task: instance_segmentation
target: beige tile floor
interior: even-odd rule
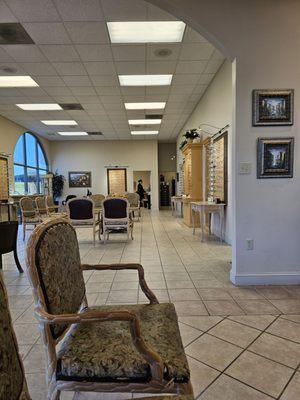
[[[141,221],[134,224],[134,240],[126,243],[123,235],[112,235],[110,242],[105,245],[98,243],[93,247],[90,232],[86,229],[78,230],[82,262],[87,263],[139,262],[144,266],[147,281],[160,300],[174,302],[178,313],[183,341],[190,366],[193,385],[196,399],[211,400],[265,400],[269,399],[292,400],[300,399],[300,286],[278,287],[257,287],[237,288],[229,282],[230,258],[230,247],[212,238],[204,243],[200,242],[199,235],[193,236],[190,229],[183,226],[180,218],[173,218],[168,211],[150,213],[145,210]],[[11,254],[3,257],[5,280],[9,294],[10,306],[15,328],[24,362],[27,379],[33,400],[46,400],[46,391],[44,377],[44,356],[36,322],[33,316],[33,301],[27,277],[18,275]],[[85,276],[88,298],[91,305],[145,302],[145,297],[139,288],[135,271],[119,272],[101,272],[87,272]],[[64,392],[63,400],[89,400],[96,399],[111,400],[128,399],[128,395],[72,393]],[[20,260],[24,266],[25,247],[20,239],[19,244]]]

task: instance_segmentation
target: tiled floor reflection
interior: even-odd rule
[[[230,259],[230,247],[212,238],[204,243],[200,242],[199,235],[193,236],[191,230],[183,225],[180,218],[173,218],[168,211],[150,213],[145,209],[141,221],[135,223],[133,241],[125,242],[125,236],[113,235],[107,244],[98,243],[93,247],[91,232],[87,229],[78,230],[82,262],[92,264],[122,262],[140,262],[144,267],[147,281],[161,302],[171,301],[175,303],[179,318],[182,337],[190,365],[194,390],[196,399],[211,400],[265,400],[269,399],[294,400],[300,398],[300,286],[278,286],[237,288],[229,282]],[[5,255],[3,259],[5,280],[9,294],[11,312],[25,366],[27,378],[33,400],[46,400],[46,393],[44,378],[44,356],[36,321],[33,315],[33,300],[27,278],[18,274],[11,255]],[[145,296],[138,286],[138,278],[135,271],[107,272],[87,272],[85,276],[88,298],[91,305],[145,302]],[[64,392],[62,400],[90,400],[94,399],[113,400],[128,399],[128,395],[109,394],[71,393]],[[19,255],[24,266],[25,249],[21,239],[19,245]]]

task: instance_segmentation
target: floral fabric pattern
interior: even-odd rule
[[[128,322],[120,321],[106,321],[97,323],[79,324],[73,327],[64,340],[58,356],[58,365],[57,378],[67,380],[118,381],[147,381],[152,378],[149,364],[136,349],[133,343]],[[103,312],[127,310],[137,313],[140,320],[142,336],[149,347],[160,355],[165,365],[165,379],[169,380],[173,379],[180,384],[189,381],[189,370],[180,335],[176,312],[173,304],[167,303],[152,305],[147,304],[135,305],[123,305],[94,307],[91,309]]]
[[[47,306],[47,311],[52,314],[76,313],[79,311],[85,292],[85,286],[81,266],[78,244],[76,234],[73,228],[68,224],[61,223],[49,228],[41,238],[38,244],[36,254],[36,263]],[[53,325],[51,328],[54,338],[58,337],[69,327],[65,325]]]

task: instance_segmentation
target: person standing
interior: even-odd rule
[[[142,179],[140,179],[138,180],[137,193],[138,193],[140,197],[140,201],[142,204],[142,201],[144,198],[145,191],[142,184],[142,182],[143,184]]]

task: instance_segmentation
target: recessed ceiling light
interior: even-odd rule
[[[139,103],[125,103],[125,108],[129,110],[136,110],[153,109],[164,109],[166,104],[166,102],[141,102]]]
[[[88,136],[88,133],[86,132],[58,132],[59,135],[66,136]]]
[[[135,120],[130,120],[128,121],[130,125],[154,125],[161,124],[161,119],[137,119]]]
[[[41,122],[46,125],[69,125],[67,126],[74,125],[78,125],[76,121],[74,120],[42,120]]]
[[[36,103],[32,104],[17,104],[15,105],[23,110],[34,111],[41,111],[48,110],[46,111],[57,110],[62,110],[62,108],[59,104],[53,103]]]
[[[131,131],[131,135],[156,135],[160,132],[158,131]]]
[[[39,87],[38,83],[33,80],[30,76],[19,76],[16,75],[12,76],[0,76],[0,87]]]
[[[124,22],[107,22],[108,29],[110,37],[112,43],[161,43],[159,42],[168,43],[174,43],[181,42],[182,40],[185,28],[185,23],[181,21],[141,21],[135,22],[128,21]]]
[[[161,86],[170,85],[172,80],[173,75],[171,74],[167,74],[161,75],[155,74],[157,75],[118,75],[121,87],[122,86]]]

